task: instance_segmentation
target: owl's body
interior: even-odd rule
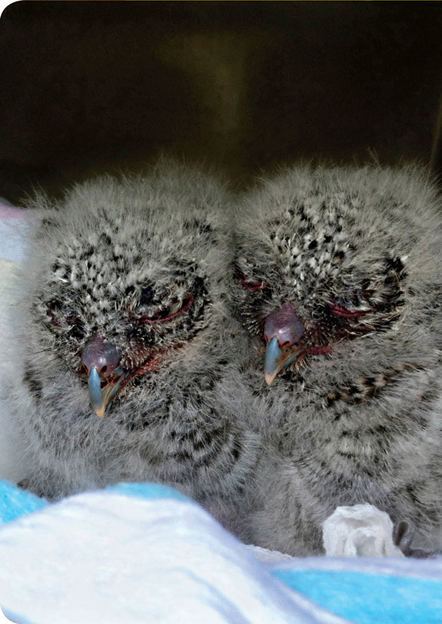
[[[29,468],[29,488],[53,499],[120,481],[155,481],[170,484],[198,500],[229,526],[246,503],[245,485],[257,460],[258,435],[246,429],[237,409],[235,388],[238,376],[230,355],[236,326],[227,315],[228,270],[231,248],[225,214],[225,191],[215,181],[194,169],[166,162],[158,165],[149,176],[119,180],[107,177],[75,187],[56,210],[41,196],[33,204],[40,222],[22,278],[21,302],[10,311],[16,337],[6,387],[16,423],[35,461]]]
[[[255,426],[275,460],[267,469],[267,478],[260,481],[265,505],[252,521],[249,539],[261,545],[300,556],[322,553],[322,522],[339,506],[368,502],[389,513],[394,522],[408,521],[416,531],[415,545],[442,548],[442,202],[424,174],[412,169],[400,171],[376,168],[313,168],[300,166],[288,170],[249,194],[238,211],[235,291],[236,312],[249,337],[250,363],[242,375],[257,403]]]

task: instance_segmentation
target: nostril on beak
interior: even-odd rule
[[[101,377],[111,376],[118,367],[120,360],[120,354],[117,348],[112,344],[106,341],[101,334],[95,334],[83,350],[82,357],[82,365],[86,368],[88,375],[94,367],[100,376]]]
[[[287,302],[279,309],[269,315],[265,324],[265,329],[264,338],[268,344],[273,338],[277,339],[279,348],[284,349],[289,348],[298,343],[304,332],[302,323],[297,315],[293,305]]]

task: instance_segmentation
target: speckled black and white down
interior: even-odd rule
[[[265,506],[251,523],[249,541],[298,556],[322,553],[321,523],[339,506],[368,502],[389,513],[394,523],[407,522],[416,530],[414,544],[433,549],[442,548],[442,203],[426,174],[417,168],[385,169],[378,167],[313,167],[301,165],[286,169],[247,194],[237,209],[234,312],[249,338],[249,365],[243,368],[242,377],[257,405],[253,425],[273,452],[275,465],[267,467],[267,478],[260,480]],[[295,327],[294,359],[266,384],[264,380],[264,353],[272,336],[268,327],[282,327],[281,309],[289,311]]]
[[[54,498],[120,481],[157,481],[170,484],[200,501],[231,529],[247,504],[247,489],[256,461],[259,435],[247,429],[241,416],[244,400],[231,354],[241,354],[238,328],[227,314],[231,245],[226,208],[230,200],[222,185],[199,170],[162,160],[146,177],[113,178],[107,177],[76,186],[58,206],[39,195],[30,205],[40,220],[28,261],[21,276],[21,302],[10,311],[16,342],[6,390],[18,426],[35,461],[29,468],[28,488],[42,495]],[[84,349],[99,336],[119,352],[122,371],[135,371],[108,406],[104,418],[99,418],[92,409],[84,366]]]

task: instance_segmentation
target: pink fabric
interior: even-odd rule
[[[25,210],[17,208],[5,203],[0,200],[0,219],[19,218],[26,218],[28,214]]]

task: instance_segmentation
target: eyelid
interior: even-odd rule
[[[49,316],[52,324],[58,327],[62,327],[64,321],[69,325],[73,325],[76,321],[78,317],[78,313],[76,309],[72,306],[64,304],[60,304],[56,302],[49,302],[46,307],[47,309],[47,313]]]
[[[330,305],[329,308],[331,313],[337,316],[348,318],[355,318],[363,316],[369,313],[372,310],[364,310],[366,311],[358,310],[354,310],[352,311],[346,308],[339,306],[334,305]]]
[[[165,317],[155,318],[155,314],[152,316],[143,315],[135,318],[135,320],[142,323],[147,324],[157,324],[167,322],[175,318],[179,315],[187,311],[192,305],[194,301],[194,298],[192,294],[188,294],[183,300],[183,304],[180,309],[173,313]]]
[[[243,278],[240,278],[241,285],[251,291],[263,290],[271,288],[270,282],[262,281],[253,282],[255,281],[249,281]]]

